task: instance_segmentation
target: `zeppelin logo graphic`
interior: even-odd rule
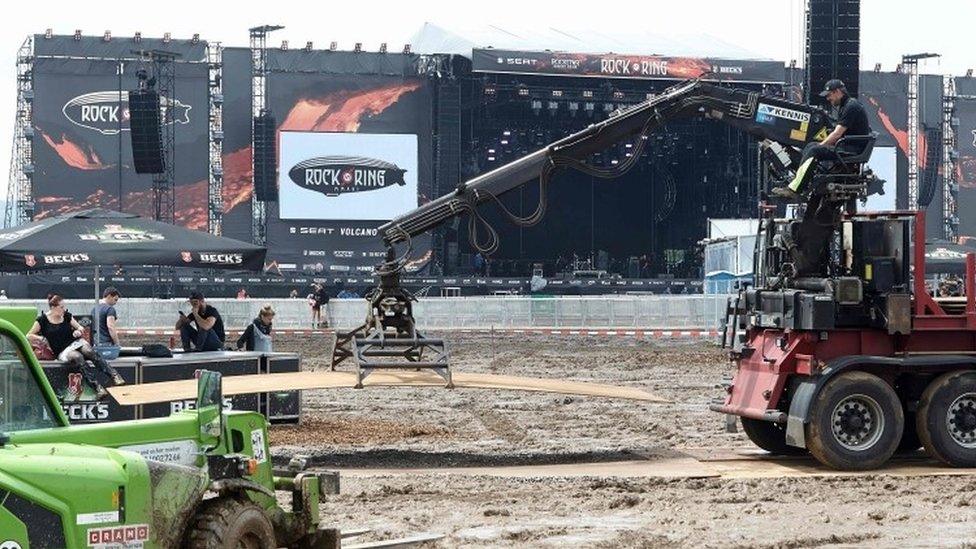
[[[341,156],[327,156],[309,159],[295,165],[289,172],[290,179],[300,187],[322,193],[328,196],[338,196],[342,194],[377,190],[393,185],[405,186],[404,176],[406,171],[389,162],[365,157]]]
[[[104,135],[115,135],[122,131],[129,131],[129,117],[128,96],[127,92],[112,91],[90,92],[70,99],[61,109],[66,118],[76,125],[99,132]],[[189,124],[189,113],[192,107],[183,103],[178,99],[161,97],[161,120],[166,124]]]

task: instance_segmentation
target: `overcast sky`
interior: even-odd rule
[[[385,41],[396,51],[427,21],[447,28],[468,28],[477,23],[533,29],[560,28],[581,36],[590,29],[603,33],[707,34],[751,51],[762,57],[786,61],[797,58],[802,63],[802,0],[721,0],[578,2],[539,0],[489,0],[482,2],[400,0],[298,2],[293,0],[233,2],[165,0],[150,3],[103,1],[36,0],[29,4],[8,5],[0,24],[0,106],[0,161],[5,168],[9,163],[15,102],[15,61],[17,49],[28,35],[52,28],[56,34],[70,34],[80,28],[85,34],[100,35],[107,29],[117,36],[130,36],[138,30],[145,36],[161,36],[164,31],[185,39],[198,32],[205,39],[222,41],[226,45],[247,46],[247,28],[261,24],[280,24],[287,28],[272,35],[275,42],[286,39],[296,48],[312,39],[318,47],[326,47],[330,41],[338,41],[340,49],[351,49],[355,41],[372,51]],[[923,64],[923,72],[961,74],[976,64],[976,55],[970,35],[976,16],[976,0],[862,0],[862,68],[871,68],[879,61],[887,71],[896,66],[902,54],[929,51],[943,54],[943,59]]]

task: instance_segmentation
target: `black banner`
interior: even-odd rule
[[[617,78],[652,79],[671,79],[680,80],[702,77],[707,80],[731,82],[771,83],[783,83],[785,74],[783,63],[776,61],[719,59],[713,58],[636,55],[567,53],[563,52],[533,52],[491,49],[472,49],[473,70],[477,72],[489,72]]]
[[[88,37],[78,40],[65,36],[46,37],[36,36],[35,41],[37,52],[33,70],[34,102],[33,116],[35,135],[33,188],[37,219],[97,207],[104,207],[149,216],[153,210],[150,175],[136,175],[132,166],[127,91],[137,87],[136,69],[149,68],[134,51],[155,48],[178,54],[175,64],[175,89],[172,97],[163,98],[163,122],[174,127],[175,151],[176,220],[180,225],[205,230],[207,226],[208,148],[208,78],[204,42],[145,40],[137,42],[130,38],[119,38],[109,41]]]
[[[976,217],[969,213],[976,211],[976,78],[967,78],[961,77],[956,79],[956,91],[960,98],[955,101],[955,115],[959,121],[956,137],[959,156],[956,161],[956,174],[959,185],[959,192],[957,204],[960,223],[960,234],[972,240],[976,240]]]

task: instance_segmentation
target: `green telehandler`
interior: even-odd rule
[[[259,413],[222,410],[221,374],[205,371],[199,376],[197,407],[162,418],[76,426],[70,425],[24,334],[26,320],[33,319],[36,310],[0,309],[0,549],[53,548],[268,548],[283,547],[334,548],[339,546],[338,531],[319,526],[319,498],[338,491],[338,475],[327,472],[311,473],[298,465],[274,472],[269,454],[267,420]],[[290,492],[290,511],[279,505],[277,492]]]

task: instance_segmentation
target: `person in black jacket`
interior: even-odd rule
[[[259,314],[245,330],[237,341],[236,346],[238,350],[244,349],[249,351],[272,352],[272,324],[275,312],[270,305],[266,305],[260,310]]]
[[[838,111],[838,122],[833,131],[819,143],[810,143],[803,150],[800,165],[792,181],[786,186],[773,188],[772,194],[777,197],[795,200],[801,195],[806,184],[812,177],[822,162],[839,159],[838,151],[850,154],[860,154],[868,142],[863,139],[853,139],[846,143],[839,143],[843,137],[862,137],[870,135],[872,130],[864,107],[855,99],[849,95],[844,83],[837,79],[831,79],[826,83],[825,88],[820,94]]]

